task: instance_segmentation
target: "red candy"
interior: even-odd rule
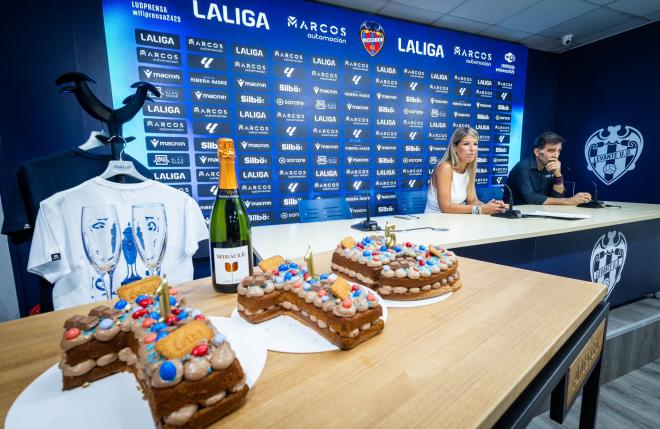
[[[379,255],[379,252],[378,251],[374,251],[373,250],[372,255],[376,256],[374,255]]]
[[[345,298],[342,302],[342,306],[345,308],[351,308],[352,304],[352,303],[351,299],[347,298]]]
[[[364,249],[364,245],[361,243],[357,243],[357,247],[361,249]]]
[[[174,296],[178,294],[178,290],[176,288],[173,288],[169,289],[169,295],[173,295]]]
[[[322,289],[318,291],[318,296],[322,297],[326,295],[327,293],[328,292],[324,289]]]
[[[165,323],[170,326],[172,326],[176,324],[177,322],[177,317],[173,315],[172,315],[165,317]]]
[[[276,276],[279,275],[279,271],[277,270],[272,270],[272,274]]]
[[[298,287],[302,286],[302,281],[298,280],[298,282],[297,280],[293,286],[295,288],[300,288]]]
[[[369,293],[367,296],[367,300],[370,301],[376,301],[376,296],[373,294]]]
[[[181,313],[182,309],[178,308],[174,308],[170,311],[175,315],[177,315]]]
[[[76,338],[80,335],[80,330],[77,328],[71,328],[64,332],[64,338],[68,340],[72,340]]]
[[[146,318],[142,323],[142,327],[146,328],[150,328],[155,322],[155,320],[151,318]]]
[[[293,276],[297,275],[297,271],[293,269],[290,269],[289,272]]]
[[[354,292],[358,290],[358,286],[354,284],[351,289],[352,292]]]
[[[206,320],[204,315],[200,314],[194,317],[195,320],[202,320],[200,321]]]
[[[132,314],[132,318],[135,319],[137,319],[145,315],[147,312],[145,308],[140,308],[140,309],[136,311]]]
[[[308,273],[310,272],[305,272],[304,277],[305,280],[310,280],[308,279],[312,276]]]
[[[157,334],[153,333],[147,333],[143,338],[143,342],[144,344],[148,344],[153,342],[156,340],[157,336]],[[152,320],[154,319],[149,319]]]
[[[420,266],[424,266],[425,265],[425,261],[424,260],[420,260],[419,263]]]
[[[412,243],[410,242],[406,242],[405,245],[407,247],[412,247]]]
[[[153,304],[153,300],[151,298],[147,298],[142,300],[137,304],[143,308],[147,308],[149,306]]]
[[[194,348],[193,349],[191,353],[194,356],[201,357],[207,354],[208,350],[208,345],[203,343],[198,345]]]

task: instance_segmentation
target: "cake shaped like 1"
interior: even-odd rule
[[[189,307],[185,298],[179,298],[178,293],[159,278],[154,276],[123,286],[117,291],[120,299],[112,308],[102,305],[91,310],[87,316],[77,315],[66,320],[61,345],[63,353],[60,365],[63,376],[63,389],[68,390],[122,371],[129,371],[135,375],[148,402],[157,428],[203,428],[241,406],[248,392],[243,370],[224,334],[219,333],[200,311]]]
[[[353,285],[333,274],[322,274],[317,277],[307,272],[306,267],[286,260],[279,255],[260,262],[259,267],[262,272],[243,279],[238,287],[238,310],[240,315],[251,323],[260,323],[285,313],[314,330],[341,349],[350,349],[378,334],[384,327],[382,317],[382,309],[375,294],[358,285]]]
[[[331,267],[334,272],[344,277],[365,283],[377,290],[384,298],[392,300],[416,300],[434,297],[458,290],[461,286],[458,269],[458,261],[454,253],[437,245],[418,245],[408,242],[395,245],[391,248],[386,247],[384,238],[376,237],[367,237],[358,243],[349,236],[340,242],[333,253]]]

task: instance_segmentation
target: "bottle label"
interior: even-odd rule
[[[249,276],[249,258],[248,245],[234,248],[226,248],[214,247],[213,251],[215,278],[216,284],[234,284],[238,283],[244,278]]]

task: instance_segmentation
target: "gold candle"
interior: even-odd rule
[[[393,224],[386,223],[385,228],[385,243],[387,247],[391,249],[395,246],[396,242],[396,237],[393,231],[397,227],[395,226],[397,225]]]
[[[313,255],[311,250],[311,246],[308,245],[308,248],[304,257],[304,259],[307,265],[307,270],[311,277],[315,276],[314,270],[313,259]]]
[[[156,288],[155,293],[159,297],[161,310],[161,316],[159,320],[161,322],[165,320],[165,318],[171,314],[171,310],[169,296],[169,288],[167,280],[164,274],[158,287]]]

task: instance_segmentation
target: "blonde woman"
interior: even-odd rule
[[[487,203],[482,203],[476,195],[475,182],[477,163],[477,156],[478,134],[476,130],[470,127],[459,127],[454,132],[449,142],[444,156],[434,169],[429,182],[425,213],[438,213],[489,214],[506,211],[506,207],[502,201],[492,200]]]

